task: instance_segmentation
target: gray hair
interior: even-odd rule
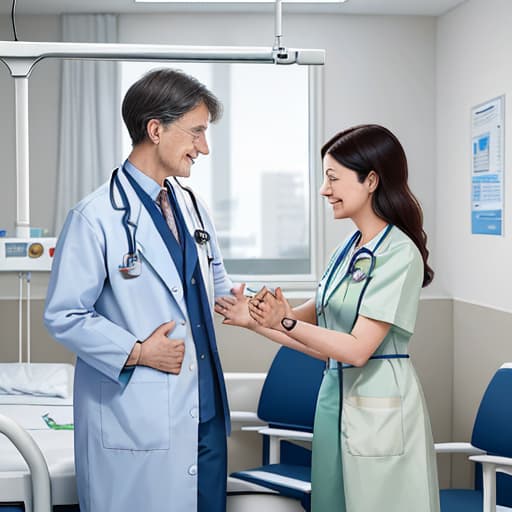
[[[165,124],[172,123],[201,103],[205,104],[210,114],[211,123],[216,121],[222,116],[222,106],[217,97],[195,78],[179,70],[166,68],[153,70],[147,73],[129,88],[124,98],[122,106],[122,116],[134,146],[144,141],[147,137],[147,123],[152,119],[156,119]]]

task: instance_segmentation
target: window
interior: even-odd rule
[[[317,206],[318,184],[315,180],[319,164],[318,119],[320,101],[317,86],[320,70],[303,66],[279,66],[256,64],[161,63],[162,65],[176,67],[196,77],[214,92],[224,104],[224,114],[221,120],[208,130],[208,139],[211,151],[209,156],[198,158],[193,168],[191,177],[183,182],[191,187],[206,201],[213,215],[226,267],[235,281],[298,282],[303,284],[316,281],[316,262],[320,259],[316,253],[318,247]],[[154,63],[122,62],[122,97],[130,85],[148,70],[160,66]],[[127,156],[131,147],[127,132],[123,136],[123,153]]]

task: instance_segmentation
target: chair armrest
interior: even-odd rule
[[[265,427],[258,430],[259,434],[269,436],[269,464],[277,464],[280,460],[280,444],[281,440],[304,441],[311,442],[313,438],[313,434],[309,432],[298,431]]]
[[[51,494],[51,488],[49,472],[45,459],[39,447],[30,435],[12,419],[4,415],[0,415],[0,432],[6,436],[16,447],[26,462],[29,467],[31,477],[33,512],[50,512],[52,507]]]
[[[479,449],[475,447],[469,443],[465,442],[452,442],[448,443],[435,443],[435,453],[462,453],[470,455],[480,455],[487,453],[483,450]]]
[[[267,424],[263,421],[258,417],[256,412],[248,411],[230,411],[230,417],[233,429],[233,430],[250,431],[258,431]]]
[[[230,413],[230,418],[232,422],[243,422],[258,423],[261,425],[266,424],[260,420],[255,412],[249,411],[235,411],[231,410]]]
[[[262,425],[243,425],[240,430],[242,431],[255,432],[259,433],[262,428]]]
[[[299,431],[284,429],[278,429],[267,427],[259,429],[259,433],[262,435],[266,435],[282,439],[294,440],[307,441],[312,441],[313,437],[313,434],[309,432]]]
[[[475,462],[481,463],[485,468],[485,465],[493,466],[495,471],[505,473],[512,476],[512,458],[498,456],[488,455],[476,455],[468,458]]]
[[[473,462],[477,462],[482,464],[483,498],[483,512],[496,512],[496,473],[501,472],[512,476],[512,458],[486,455],[477,455],[469,457]]]

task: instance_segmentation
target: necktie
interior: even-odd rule
[[[167,190],[164,188],[162,188],[158,196],[157,201],[162,211],[164,217],[169,228],[178,242],[180,242],[175,217],[170,204]]]

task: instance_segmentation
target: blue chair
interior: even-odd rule
[[[496,505],[500,506],[499,510],[512,510],[512,363],[506,363],[494,375],[485,392],[479,407],[473,428],[471,443],[444,443],[436,444],[436,452],[441,453],[465,453],[470,455],[469,459],[477,463],[475,474],[475,482],[474,489],[447,489],[441,490],[441,512],[496,512]]]
[[[253,484],[288,498],[299,500],[305,510],[310,511],[311,482],[311,449],[296,444],[291,441],[311,441],[317,397],[325,367],[324,362],[282,346],[275,357],[264,382],[258,405],[258,417],[268,423],[268,427],[258,429],[264,437],[263,464],[258,467],[232,473],[232,478]]]

